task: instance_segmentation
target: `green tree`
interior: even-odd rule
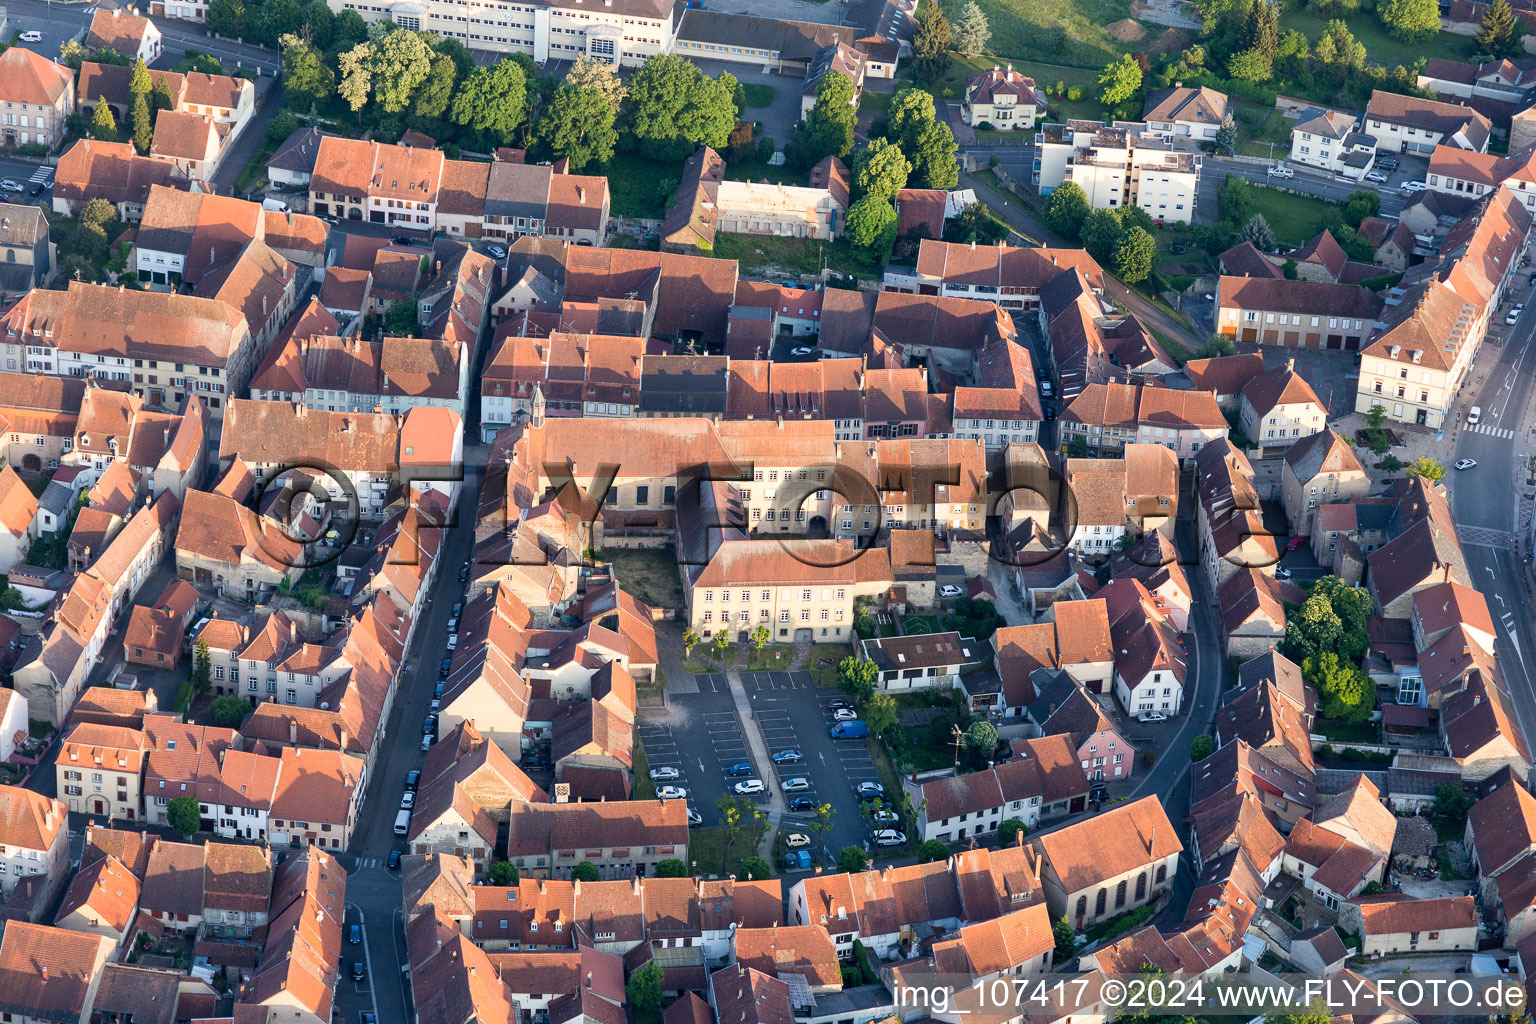
[[[279,38],[283,35],[302,30],[306,21],[306,12],[298,0],[262,0],[252,27],[252,36],[262,46],[275,47]]]
[[[1339,654],[1329,651],[1317,655],[1303,663],[1304,677],[1317,688],[1320,697],[1319,712],[1325,717],[1352,723],[1364,722],[1374,710],[1374,683],[1353,665],[1340,659]]]
[[[436,120],[445,116],[453,99],[459,75],[458,65],[452,56],[438,51],[430,57],[428,74],[419,84],[412,95],[410,107],[412,116],[426,120]]]
[[[1523,25],[1514,15],[1508,0],[1492,0],[1485,9],[1480,28],[1475,38],[1479,51],[1497,59],[1524,56]]]
[[[196,797],[177,797],[168,802],[166,810],[168,823],[173,830],[184,837],[190,837],[196,834],[201,826],[200,808]]]
[[[1191,742],[1190,755],[1191,762],[1198,762],[1211,755],[1214,749],[1214,742],[1211,736],[1203,734],[1195,737]]]
[[[368,39],[368,26],[356,10],[345,10],[335,15],[333,37],[329,45],[339,52]]]
[[[363,42],[340,54],[337,59],[339,78],[337,93],[346,101],[353,112],[360,112],[367,103],[372,88],[371,49],[369,43]]]
[[[879,258],[888,253],[894,240],[897,227],[897,214],[891,203],[874,196],[867,196],[855,202],[850,208],[846,220],[847,235],[850,243],[872,257]]]
[[[1437,786],[1435,794],[1434,814],[1446,821],[1464,823],[1474,800],[1467,792],[1463,784],[1458,782],[1446,782]]]
[[[285,95],[293,108],[312,111],[316,105],[329,98],[335,92],[335,76],[319,49],[297,35],[290,33],[282,36],[278,41],[281,48]]]
[[[909,86],[901,89],[893,99],[887,120],[887,138],[896,142],[908,156],[909,160],[924,129],[935,120],[935,109],[933,97],[930,93]]]
[[[1423,477],[1428,482],[1435,483],[1443,479],[1446,474],[1446,470],[1444,466],[1432,458],[1425,456],[1420,456],[1413,459],[1407,466],[1406,475]]]
[[[251,710],[249,703],[243,699],[235,696],[226,695],[213,698],[210,704],[209,711],[214,724],[224,728],[238,728]]]
[[[573,867],[571,876],[574,881],[593,882],[599,881],[600,876],[599,869],[591,861],[583,860]]]
[[[753,855],[742,860],[737,876],[750,881],[759,880],[766,880],[772,878],[772,868],[762,857]]]
[[[949,855],[949,850],[946,844],[941,841],[935,839],[922,842],[917,851],[917,863],[921,864],[934,862],[947,859]]]
[[[1074,182],[1068,181],[1056,187],[1051,194],[1044,213],[1046,223],[1053,232],[1070,240],[1077,239],[1089,211],[1089,203],[1082,188]]]
[[[617,109],[629,92],[610,64],[582,53],[576,60],[566,75],[563,83],[577,89],[592,90],[601,94]]]
[[[700,145],[724,149],[736,120],[734,97],[737,83],[732,75],[725,73],[711,80],[687,59],[674,54],[663,54],[650,57],[631,79],[628,116],[629,130],[640,143],[641,152],[652,159],[679,162]]]
[[[374,99],[385,113],[399,113],[405,110],[414,91],[432,70],[431,59],[432,52],[423,33],[404,30],[397,30],[387,34],[371,46],[368,61],[373,85]]]
[[[1097,77],[1098,94],[1101,102],[1107,107],[1114,108],[1130,100],[1141,89],[1143,76],[1140,66],[1131,54],[1124,54],[1107,64]]]
[[[141,93],[133,96],[130,102],[130,120],[133,142],[140,154],[148,154],[151,145],[153,132],[148,93]]]
[[[1010,230],[993,216],[989,207],[984,202],[977,201],[965,204],[959,214],[949,220],[944,229],[944,240],[962,243],[974,242],[985,245],[995,245],[1007,239]]]
[[[997,728],[984,718],[978,718],[969,725],[964,734],[963,741],[966,747],[985,757],[990,757],[997,747],[998,739]]]
[[[632,1006],[643,1011],[654,1011],[660,1007],[662,996],[662,971],[659,961],[652,959],[631,974],[626,986],[627,1001]]]
[[[323,49],[330,46],[335,35],[336,17],[324,0],[311,0],[305,11],[303,31],[307,32],[310,40],[316,47]]]
[[[766,646],[770,637],[769,629],[764,625],[759,625],[750,633],[750,640],[754,650],[761,652]]]
[[[502,860],[491,863],[487,872],[487,879],[491,885],[499,887],[508,887],[518,884],[520,878],[520,874],[517,867],[509,861]]]
[[[898,709],[894,697],[886,693],[876,693],[866,703],[862,710],[864,719],[871,733],[879,736],[897,723]]]
[[[1077,947],[1076,936],[1076,930],[1067,916],[1063,915],[1053,923],[1052,930],[1057,960],[1064,960],[1070,958],[1075,952]]]
[[[153,87],[151,76],[147,67],[143,60],[139,59],[134,61],[130,75],[128,94],[130,99],[139,96],[147,97],[151,94]]]
[[[934,121],[923,128],[908,156],[913,166],[912,187],[940,190],[952,190],[958,184],[958,164],[956,160],[957,144],[949,125],[941,121]]]
[[[1225,118],[1213,141],[1216,152],[1220,155],[1231,156],[1235,154],[1239,136],[1239,132],[1237,123],[1230,113]]]
[[[417,305],[414,300],[391,300],[383,316],[382,324],[385,335],[392,337],[418,337],[421,333]]]
[[[1020,836],[1027,836],[1029,832],[1028,828],[1023,821],[1015,818],[1011,818],[1000,821],[996,834],[996,840],[998,847],[1006,847],[1014,845]]]
[[[1133,227],[1123,235],[1116,248],[1114,258],[1115,275],[1125,282],[1132,285],[1151,276],[1156,260],[1156,243],[1152,236],[1141,227]]]
[[[1377,214],[1381,204],[1380,195],[1374,190],[1356,190],[1347,197],[1344,218],[1346,224],[1357,229],[1364,220]]]
[[[830,832],[835,814],[835,808],[829,803],[821,803],[816,806],[813,820],[805,825],[806,829],[816,837],[818,852],[824,853],[826,835]]]
[[[205,639],[199,638],[196,643],[194,651],[194,666],[191,679],[196,693],[200,695],[208,692],[211,687],[211,670],[209,662],[209,649]]]
[[[729,635],[727,628],[723,626],[714,632],[711,642],[717,657],[723,658],[728,650],[730,642]]]
[[[951,28],[951,35],[954,49],[964,53],[983,53],[990,39],[990,29],[988,20],[975,0],[967,0],[958,18]]]
[[[1277,246],[1273,231],[1262,213],[1255,213],[1244,226],[1241,233],[1241,237],[1262,251],[1268,252],[1274,250]]]
[[[912,168],[899,146],[887,139],[875,138],[854,156],[852,169],[855,189],[859,196],[872,195],[892,203],[906,183]]]
[[[840,851],[837,858],[837,866],[839,871],[846,873],[857,873],[866,870],[869,864],[869,857],[861,847],[849,845]]]
[[[1119,244],[1123,231],[1119,219],[1112,210],[1104,209],[1089,210],[1082,220],[1079,235],[1082,246],[1100,265],[1109,265]]]
[[[1332,1014],[1329,1008],[1319,1000],[1306,1009],[1283,1013],[1273,1013],[1265,1016],[1265,1024],[1329,1024],[1332,1019]]]
[[[246,7],[238,0],[210,0],[205,20],[205,24],[210,32],[216,35],[234,39],[243,38],[246,32]]]
[[[680,878],[689,877],[689,866],[683,860],[675,858],[668,858],[657,863],[654,868],[653,876],[663,878]]]
[[[90,57],[79,40],[71,38],[65,41],[60,47],[60,62],[74,71],[78,72],[83,62]]]
[[[541,154],[548,159],[568,158],[572,171],[579,171],[592,164],[603,164],[612,158],[618,141],[617,108],[599,89],[574,87],[568,81],[557,88],[550,102],[543,108],[534,133],[535,143]]]
[[[1343,633],[1343,623],[1326,594],[1311,594],[1300,608],[1289,616],[1284,644],[1288,656],[1298,660],[1305,660],[1323,652],[1337,652],[1340,639]]]
[[[91,132],[93,137],[105,141],[114,142],[118,140],[118,130],[115,118],[108,103],[104,99],[97,102],[93,115],[91,125]]]
[[[951,29],[937,3],[921,5],[916,15],[917,27],[912,40],[915,74],[924,81],[931,82],[943,76],[950,64]]]
[[[1435,37],[1440,30],[1439,8],[1436,0],[1376,0],[1375,8],[1378,18],[1393,37],[1408,43],[1424,42]]]
[[[175,103],[170,91],[169,81],[163,77],[154,83],[152,94],[153,107],[156,112],[169,109],[174,109]]]
[[[838,664],[838,687],[861,704],[872,696],[879,676],[879,669],[874,663],[848,654]]]
[[[690,656],[693,649],[697,646],[700,641],[700,637],[693,627],[690,626],[685,628],[681,639],[685,650],[685,656]]]
[[[527,85],[523,70],[518,62],[505,58],[491,66],[479,68],[460,86],[453,100],[452,115],[454,121],[475,131],[490,135],[502,144],[510,143],[516,130],[524,121],[527,110]]]
[[[797,166],[810,167],[829,156],[844,157],[852,150],[858,114],[854,106],[854,88],[852,80],[843,72],[829,71],[817,82],[814,106],[794,128],[786,153]]]

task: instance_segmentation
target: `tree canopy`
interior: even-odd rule
[[[951,27],[951,36],[953,48],[962,53],[983,53],[991,36],[988,20],[975,0],[967,0],[958,18]]]
[[[888,253],[895,238],[897,227],[897,214],[892,203],[871,194],[853,203],[846,218],[847,236],[852,245],[879,259]]]
[[[735,102],[736,79],[727,72],[713,79],[706,76],[691,62],[675,54],[664,54],[650,57],[630,80],[629,130],[639,142],[642,153],[652,159],[681,161],[701,144],[719,149],[725,147],[736,120]]]
[[[505,57],[491,66],[478,68],[461,84],[452,101],[452,117],[455,122],[491,136],[502,144],[509,143],[526,116],[528,103],[527,84],[523,69],[517,61]]]
[[[912,167],[898,145],[885,138],[875,138],[855,155],[853,162],[853,181],[856,192],[859,196],[872,195],[888,202],[894,201],[897,195],[906,185]]]
[[[1376,0],[1375,7],[1378,18],[1394,37],[1405,42],[1423,42],[1433,38],[1440,30],[1440,15],[1437,0]]]
[[[168,823],[173,830],[184,837],[189,837],[197,833],[201,826],[199,802],[195,797],[188,796],[174,798],[168,802],[166,810]]]
[[[1131,99],[1141,89],[1143,74],[1140,66],[1131,54],[1123,54],[1105,66],[1098,76],[1097,81],[1099,98],[1105,106],[1114,108]]]
[[[572,171],[579,171],[592,164],[604,164],[613,157],[619,136],[616,128],[617,108],[603,89],[574,86],[568,81],[559,86],[540,116],[534,133],[535,145],[540,155],[549,159],[568,157]]]
[[[814,106],[795,127],[786,152],[795,165],[809,168],[829,156],[843,158],[852,150],[857,118],[854,102],[854,83],[845,73],[829,70],[817,83]]]
[[[1075,182],[1067,181],[1057,186],[1052,192],[1047,204],[1044,216],[1047,224],[1054,232],[1070,240],[1078,237],[1082,225],[1089,212],[1089,205],[1086,194]]]

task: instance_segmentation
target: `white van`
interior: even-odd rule
[[[398,835],[404,836],[408,834],[411,815],[410,810],[402,809],[397,814],[394,825],[394,832]]]
[[[262,209],[277,212],[288,212],[289,208],[288,204],[282,200],[268,197],[262,200]]]

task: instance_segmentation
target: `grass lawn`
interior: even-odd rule
[[[1117,41],[1106,32],[1104,27],[1129,15],[1130,0],[1077,0],[1069,4],[1056,0],[977,0],[991,30],[989,49],[999,55],[1049,54],[1066,64],[1098,67],[1131,48]],[[944,7],[951,18],[958,16],[961,4],[953,0]],[[1148,26],[1148,33],[1138,46],[1147,44],[1161,30],[1156,26]]]
[[[818,644],[813,646],[808,667],[817,685],[825,687],[836,687],[838,683],[837,664],[852,652],[846,645]]]
[[[743,274],[817,274],[821,271],[823,256],[830,268],[837,273],[871,278],[879,274],[881,265],[866,260],[845,238],[827,242],[814,239],[777,236],[729,234],[722,233],[717,236],[711,257],[739,260]]]
[[[749,83],[743,85],[746,109],[758,109],[771,107],[777,90],[772,86],[760,83]]]
[[[599,170],[590,173],[606,175],[609,183],[611,215],[623,217],[660,217],[680,177],[679,166],[651,160],[635,153],[619,152]]]
[[[860,95],[858,106],[859,111],[868,110],[883,112],[890,110],[895,94],[875,92],[866,88]]]
[[[1440,31],[1435,38],[1423,43],[1404,43],[1392,37],[1372,13],[1362,10],[1343,18],[1356,40],[1365,45],[1369,61],[1390,68],[1399,64],[1410,67],[1420,57],[1425,55],[1455,60],[1465,60],[1475,51],[1473,38]],[[1280,18],[1280,30],[1297,29],[1314,41],[1323,33],[1330,17],[1321,16],[1311,9],[1287,10]]]
[[[1174,339],[1152,327],[1148,326],[1149,330],[1171,358],[1181,367],[1192,358],[1196,358],[1196,354],[1191,352],[1185,347]]]
[[[1327,738],[1335,757],[1347,757],[1342,752],[1343,746],[1352,743],[1376,744],[1380,742],[1380,727],[1378,723],[1371,722],[1349,723],[1335,719],[1329,719],[1319,716],[1315,720],[1316,731]]]
[[[633,746],[633,781],[631,798],[635,800],[644,800],[653,799],[655,795],[655,785],[649,777],[648,761],[643,748],[637,739]]]
[[[1331,204],[1319,198],[1292,194],[1262,185],[1256,185],[1250,190],[1256,213],[1262,213],[1272,229],[1278,244],[1294,247],[1302,245],[1322,230],[1325,212]]]
[[[1277,111],[1271,111],[1268,117],[1253,129],[1248,141],[1241,148],[1241,154],[1251,156],[1283,158],[1289,153],[1291,131],[1296,123],[1295,119],[1286,117]]]
[[[612,567],[614,578],[633,595],[651,607],[681,609],[682,595],[675,550],[671,545],[659,548],[617,548],[604,551],[602,556]]]
[[[791,666],[793,658],[793,648],[789,645],[769,645],[760,651],[749,648],[747,666],[748,670],[788,670]]]
[[[938,99],[958,100],[963,97],[965,85],[968,79],[996,64],[1011,63],[1015,70],[1034,78],[1038,86],[1050,92],[1051,120],[1061,116],[1074,117],[1101,118],[1104,113],[1103,106],[1095,97],[1098,69],[1070,67],[1004,57],[951,53],[951,64],[946,74],[929,86],[923,86]],[[1067,87],[1078,86],[1084,91],[1077,101],[1056,97],[1054,89],[1058,82]],[[1013,133],[1032,143],[1034,133],[1016,131],[1012,133],[994,132],[981,134],[992,140]],[[994,51],[999,47],[997,34],[994,29],[993,42]]]
[[[908,635],[935,633],[940,632],[940,624],[934,616],[919,615],[906,618],[902,623],[903,632]]]

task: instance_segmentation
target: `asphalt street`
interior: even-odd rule
[[[243,67],[259,69],[263,75],[274,75],[280,68],[280,59],[275,52],[258,47],[211,37],[203,26],[178,19],[157,18],[155,23],[162,33],[163,52],[155,67],[169,68],[182,59],[189,48],[208,53],[234,68]],[[97,8],[109,10],[126,5],[110,1],[99,3],[47,3],[40,0],[6,0],[7,28],[43,32],[43,42],[31,47],[50,57],[56,57],[62,44],[68,39],[84,35]]]

